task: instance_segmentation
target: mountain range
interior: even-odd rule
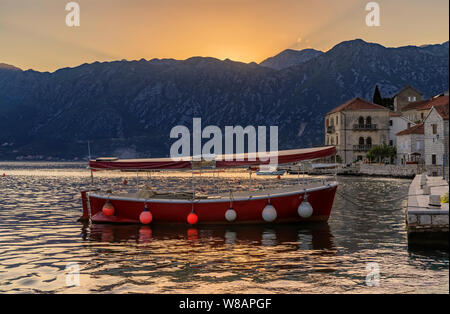
[[[231,126],[264,125],[279,125],[279,149],[324,145],[324,114],[354,96],[371,100],[375,86],[378,85],[383,97],[390,97],[405,85],[411,85],[429,97],[448,90],[449,78],[449,42],[434,45],[391,48],[357,39],[339,43],[326,53],[310,49],[301,51],[287,50],[258,64],[237,62],[206,57],[194,57],[186,60],[160,59],[130,61],[98,62],[60,69],[52,73],[21,69],[0,63],[0,159],[43,158],[81,158],[87,156],[87,140],[94,156],[143,157],[167,156],[173,140],[168,137],[172,126],[184,125],[191,129],[192,118],[201,117],[203,125]]]

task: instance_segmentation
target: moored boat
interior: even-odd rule
[[[120,190],[115,191],[111,189],[105,190],[92,188],[88,191],[82,191],[83,211],[82,219],[89,219],[95,223],[128,223],[147,224],[151,223],[212,224],[249,224],[272,223],[287,223],[307,221],[327,221],[330,215],[336,191],[338,185],[336,181],[325,182],[321,180],[308,181],[304,180],[298,181],[293,185],[266,189],[252,189],[251,168],[250,173],[249,189],[234,191],[219,191],[213,194],[196,193],[194,184],[190,191],[175,191],[163,192],[146,189],[124,191]],[[126,160],[112,158],[89,160],[89,166],[92,171],[122,171],[145,172],[172,170],[182,171],[187,170],[192,171],[205,168],[214,171],[232,168],[246,168],[262,164],[269,163],[248,154],[240,158],[218,158],[211,161],[195,161],[190,157],[174,161],[169,158]],[[278,152],[278,164],[288,164],[330,156],[336,153],[335,147],[322,147],[316,148],[282,151]]]

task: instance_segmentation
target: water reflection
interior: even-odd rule
[[[271,247],[284,244],[289,244],[293,249],[308,250],[312,250],[335,249],[333,242],[333,236],[327,222],[300,225],[296,224],[270,225],[240,225],[218,226],[201,226],[194,228],[181,225],[160,225],[152,226],[130,225],[95,224],[84,224],[81,231],[82,239],[88,241],[114,243],[129,243],[144,244],[153,241],[180,240],[190,241],[202,243],[214,243],[214,246],[233,245],[237,243],[242,244],[249,244],[258,246]]]

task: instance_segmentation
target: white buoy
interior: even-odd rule
[[[298,213],[300,217],[304,218],[308,218],[312,216],[313,210],[312,205],[308,202],[307,197],[305,194],[305,198],[298,207]]]
[[[235,210],[232,208],[230,208],[226,211],[225,216],[226,220],[230,222],[232,222],[237,218],[237,214]]]
[[[262,214],[262,218],[267,222],[273,222],[277,217],[277,213],[275,208],[269,203],[269,204],[264,207]]]

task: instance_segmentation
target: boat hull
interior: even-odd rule
[[[153,217],[152,224],[166,223],[187,224],[187,217],[192,210],[198,215],[198,224],[258,224],[267,223],[262,216],[263,209],[270,203],[275,209],[278,217],[272,223],[287,223],[307,221],[327,221],[330,215],[337,187],[337,183],[311,189],[294,191],[270,195],[270,201],[268,195],[233,199],[232,203],[227,199],[205,199],[192,201],[188,200],[167,200],[153,199],[149,200],[101,195],[89,192],[82,192],[83,206],[83,218],[89,217],[93,223],[140,223],[139,217],[144,208],[145,203],[147,203]],[[314,209],[311,217],[307,218],[300,217],[297,210],[307,193],[308,201]],[[102,212],[102,208],[108,199],[115,208],[114,216],[105,216]],[[236,211],[237,217],[233,222],[228,222],[225,218],[225,213],[231,207]]]

